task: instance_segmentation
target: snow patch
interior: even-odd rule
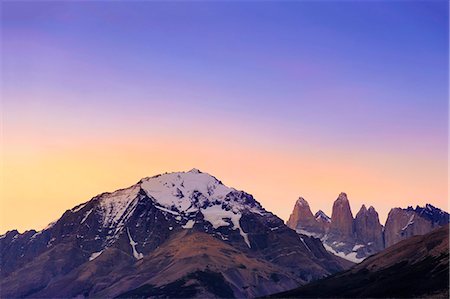
[[[138,243],[133,240],[131,236],[128,228],[127,227],[127,231],[131,247],[132,247],[133,255],[137,260],[142,259],[144,257],[142,253],[140,253],[136,250],[136,246]]]
[[[359,244],[355,245],[352,249],[352,251],[356,251],[361,248],[365,247],[365,245]]]
[[[405,231],[409,226],[414,224],[414,220],[413,222],[415,214],[412,214],[408,222],[402,229],[402,231]]]
[[[85,204],[82,204],[76,207],[71,210],[74,214],[75,213],[79,211],[84,207],[85,207],[87,203],[83,203]]]
[[[338,252],[335,250],[330,246],[324,243],[323,244],[324,246],[327,251],[335,255],[355,263],[359,263],[363,261],[365,259],[363,258],[358,258],[356,257],[357,253],[356,252],[352,252],[348,254],[346,254],[343,252]]]
[[[231,224],[224,220],[228,219],[232,223],[234,228],[239,230],[240,234],[248,246],[251,247],[248,237],[247,233],[244,232],[240,225],[239,221],[242,215],[241,213],[223,209],[221,205],[214,205],[201,210],[202,214],[204,215],[204,219],[212,224],[213,227],[217,229],[219,227],[224,226],[228,226]]]
[[[43,230],[42,230],[38,232],[37,232],[34,234],[33,235],[30,239],[30,241],[34,240],[35,238],[42,234]]]
[[[167,212],[174,215],[179,215],[179,213],[168,209],[163,207],[157,206],[155,205],[156,208],[162,211]]]
[[[301,241],[308,250],[308,251],[313,252],[311,250],[306,243],[302,237],[300,237],[300,239]]]
[[[92,253],[90,257],[89,256],[89,261],[91,261],[95,259],[103,253],[103,250],[100,250],[102,251]]]
[[[298,234],[302,234],[310,237],[320,238],[321,236],[320,234],[314,233],[304,230],[300,228],[298,228],[295,230]]]
[[[184,229],[192,229],[195,223],[195,221],[193,220],[188,220],[186,224],[182,226]]]
[[[84,223],[84,222],[92,212],[94,210],[92,209],[87,212],[86,213],[80,223],[80,224]]]

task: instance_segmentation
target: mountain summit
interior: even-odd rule
[[[319,240],[295,232],[287,227],[280,218],[267,211],[250,194],[226,186],[216,178],[197,169],[186,172],[168,173],[142,179],[135,185],[109,193],[103,193],[65,212],[60,219],[42,231],[28,231],[22,234],[13,230],[0,237],[0,287],[3,297],[118,297],[143,297],[153,294],[170,297],[174,289],[178,290],[177,296],[192,297],[254,297],[288,289],[331,274],[350,266],[347,262],[327,252]]]
[[[333,205],[331,220],[330,231],[330,238],[340,239],[340,241],[353,238],[353,216],[350,207],[349,201],[346,193],[340,193],[338,197],[335,201]]]

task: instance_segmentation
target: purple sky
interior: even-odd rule
[[[393,1],[205,2],[63,2],[12,2],[2,2],[2,85],[4,140],[8,152],[20,147],[37,148],[41,142],[67,141],[89,147],[93,139],[100,143],[132,136],[146,140],[146,145],[157,142],[162,135],[178,138],[205,136],[205,148],[213,138],[235,138],[230,142],[274,149],[276,156],[285,152],[301,154],[305,147],[329,159],[365,155],[379,164],[391,163],[398,157],[405,157],[401,167],[422,161],[420,165],[430,165],[430,169],[413,169],[409,171],[427,172],[439,181],[446,181],[448,116],[448,1]],[[399,187],[413,186],[423,177],[414,173],[414,178],[406,179]],[[430,191],[431,201],[445,202],[447,194]],[[211,174],[221,173],[223,168],[209,164]],[[421,199],[425,194],[426,186],[421,187]]]

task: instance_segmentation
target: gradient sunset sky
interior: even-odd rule
[[[143,177],[171,171],[187,171],[194,167],[215,176],[227,185],[249,192],[269,210],[286,220],[299,196],[306,198],[315,213],[320,208],[330,215],[333,202],[342,190],[348,194],[354,216],[363,202],[376,208],[383,223],[390,208],[429,203],[448,210],[448,33],[449,10],[447,1],[388,1],[186,2],[81,2],[59,2],[3,1],[1,5],[1,35],[2,157],[0,213],[0,233],[13,229],[41,229],[61,216],[64,211],[100,193],[130,186]]]

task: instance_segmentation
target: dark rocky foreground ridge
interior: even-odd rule
[[[402,241],[369,258],[348,270],[314,282],[296,289],[270,296],[274,298],[449,298],[449,224],[423,235],[418,235]]]
[[[157,294],[164,297],[180,297],[180,293],[188,297],[255,297],[291,289],[350,267],[352,264],[329,253],[318,239],[298,234],[286,226],[281,219],[264,209],[250,194],[227,187],[210,175],[194,169],[188,172],[171,173],[143,179],[133,186],[110,193],[103,193],[65,212],[62,217],[42,231],[28,231],[22,234],[12,230],[0,237],[0,298],[31,297],[35,298],[64,297],[130,297]]]
[[[378,214],[373,206],[367,208],[363,204],[354,218],[351,210],[349,201],[345,193],[341,193],[334,203],[331,219],[320,210],[314,217],[305,198],[301,198],[296,202],[294,209],[288,221],[287,225],[299,233],[313,236],[320,239],[328,250],[342,257],[355,262],[360,262],[365,258],[412,236],[425,234],[436,228],[449,223],[449,214],[429,204],[424,207],[417,206],[414,210],[411,206],[406,209],[397,208],[391,209],[384,227],[380,224]]]

